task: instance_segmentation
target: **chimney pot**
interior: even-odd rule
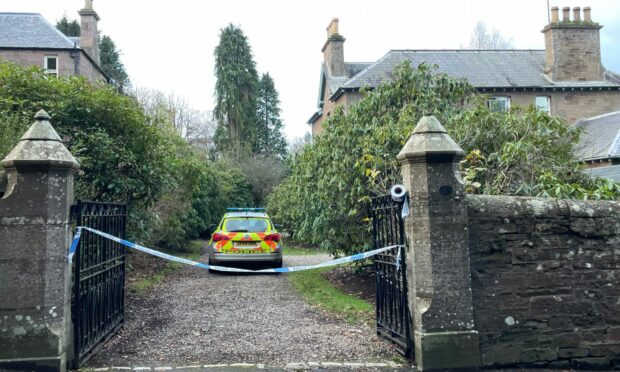
[[[559,8],[556,6],[555,6],[551,8],[551,21],[552,23],[556,23],[559,22]]]
[[[563,10],[563,16],[562,21],[565,22],[569,22],[570,20],[570,7],[563,7],[562,12]]]
[[[583,11],[584,15],[584,21],[587,22],[591,22],[591,8],[589,7],[584,7]]]
[[[328,38],[332,36],[333,35],[338,34],[338,22],[339,22],[338,18],[333,18],[329,25],[327,29],[327,34]]]
[[[579,7],[574,7],[573,10],[573,21],[576,22],[580,22],[581,20],[581,8]]]

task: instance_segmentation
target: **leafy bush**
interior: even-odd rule
[[[461,110],[471,90],[470,86],[463,81],[453,79],[444,74],[434,74],[432,68],[424,64],[414,70],[406,63],[396,69],[393,74],[393,83],[383,84],[372,91],[364,92],[365,97],[349,110],[346,115],[338,108],[324,125],[324,131],[315,141],[296,154],[291,163],[292,175],[274,190],[267,201],[271,216],[285,224],[293,231],[295,239],[317,244],[334,253],[350,253],[366,247],[369,241],[369,224],[364,222],[367,218],[367,209],[371,196],[384,193],[395,183],[400,181],[400,168],[395,158],[419,119],[426,114],[435,114],[442,122]]]

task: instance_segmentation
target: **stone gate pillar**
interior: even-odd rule
[[[479,366],[480,362],[479,338],[474,326],[471,285],[467,215],[467,208],[464,202],[464,187],[458,172],[458,163],[464,156],[464,152],[452,139],[434,116],[425,116],[418,123],[413,133],[397,157],[401,164],[404,184],[409,194],[410,202],[410,213],[406,221],[406,231],[408,242],[407,260],[408,264],[409,303],[412,314],[412,334],[414,338],[415,360],[418,367],[424,370]]]
[[[36,121],[24,135],[14,149],[0,163],[6,170],[8,177],[5,193],[0,202],[0,370],[31,370],[60,371],[66,368],[70,328],[70,267],[67,262],[67,254],[71,233],[69,224],[70,206],[73,200],[73,176],[79,165],[62,143],[60,138],[50,124],[48,114],[40,110],[35,117]]]

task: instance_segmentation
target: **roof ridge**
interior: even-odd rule
[[[40,13],[28,12],[0,12],[0,15],[32,15],[30,16],[38,15],[40,16],[41,14]]]
[[[620,109],[619,111],[615,111],[606,113],[599,115],[582,119],[582,120],[586,121],[595,120],[618,114],[620,114]]]
[[[390,52],[544,52],[546,49],[390,49]]]
[[[620,155],[620,151],[615,151],[618,148],[620,150],[620,129],[618,129],[617,133],[614,139],[611,143],[609,149],[608,147],[607,154],[609,158],[613,157],[618,154],[619,155]]]
[[[379,63],[385,59],[390,55],[391,51],[391,50],[378,60],[374,62],[370,62],[370,64],[355,75],[350,78],[344,82],[343,86],[347,85],[350,82],[360,77],[367,72],[374,66],[375,66]]]

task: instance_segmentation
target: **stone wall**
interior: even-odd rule
[[[486,366],[499,365],[523,365],[556,368],[597,368],[608,369],[620,367],[620,204],[616,202],[602,202],[513,197],[467,196],[469,236],[475,326],[479,333],[482,364]]]

